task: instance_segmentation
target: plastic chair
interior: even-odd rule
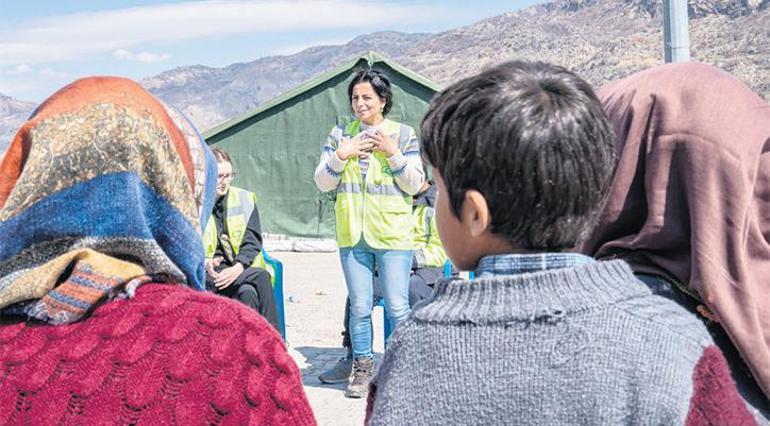
[[[276,305],[280,326],[280,332],[283,340],[286,341],[286,332],[285,311],[284,300],[283,277],[283,266],[282,262],[270,256],[263,248],[262,252],[266,265],[273,271],[268,270],[273,277],[273,293]]]
[[[453,266],[450,260],[447,259],[444,264],[443,269],[443,273],[445,278],[449,278],[452,274],[452,270]]]
[[[446,260],[444,264],[443,271],[444,277],[451,277],[452,275],[453,270],[453,266],[450,260]],[[475,278],[475,272],[471,271],[468,271],[468,279],[471,280]]]

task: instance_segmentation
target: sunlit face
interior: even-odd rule
[[[231,163],[227,161],[222,161],[217,163],[218,178],[216,191],[218,197],[224,196],[229,191],[234,175],[233,168]]]
[[[466,228],[462,225],[458,217],[453,214],[445,184],[439,170],[434,169],[434,180],[437,187],[435,210],[436,223],[441,241],[446,252],[453,264],[463,269],[468,269],[474,266],[468,262],[466,250],[469,239]]]
[[[379,123],[383,118],[382,112],[386,102],[377,94],[370,82],[361,82],[353,86],[351,101],[352,108],[356,117],[364,123],[368,125],[373,125]]]

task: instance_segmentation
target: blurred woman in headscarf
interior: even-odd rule
[[[17,133],[0,164],[0,424],[37,423],[105,424],[110,423],[263,423],[314,424],[297,368],[286,352],[279,335],[265,321],[243,305],[202,291],[204,283],[204,253],[200,235],[213,206],[216,164],[211,153],[189,121],[130,80],[106,77],[80,79],[54,94],[39,107]]]
[[[593,236],[583,247],[584,252],[604,259],[621,258],[627,261],[638,276],[656,293],[673,299],[701,318],[728,359],[735,380],[744,398],[767,418],[770,389],[770,106],[727,73],[703,64],[689,63],[662,66],[638,73],[626,79],[606,85],[598,93],[616,133],[619,162],[608,199]]]

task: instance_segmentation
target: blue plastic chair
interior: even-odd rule
[[[265,263],[272,268],[273,276],[273,293],[276,305],[280,327],[280,332],[283,340],[286,341],[286,333],[285,310],[284,301],[283,278],[283,266],[282,262],[268,255],[268,253],[263,248],[262,252],[264,257]]]
[[[452,276],[453,266],[450,260],[446,260],[444,265],[443,270],[444,277],[448,277]],[[469,279],[471,280],[475,278],[475,274],[472,270],[469,273]]]
[[[452,265],[451,261],[447,259],[444,264],[443,271],[444,277],[449,278],[452,274]]]

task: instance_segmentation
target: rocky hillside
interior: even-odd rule
[[[492,64],[511,59],[537,59],[561,64],[577,72],[596,85],[663,62],[662,0],[557,0],[484,20],[472,25],[433,35],[384,32],[360,36],[346,45],[313,47],[294,55],[269,57],[223,68],[186,67],[166,72],[143,82],[150,90],[187,113],[198,126],[205,130],[265,101],[366,50],[377,50],[440,84],[448,84]],[[716,65],[732,73],[765,98],[770,100],[770,9],[770,0],[689,0],[691,54],[694,59]]]
[[[559,63],[579,73],[596,85],[663,62],[662,0],[558,0],[483,20],[472,25],[437,34],[411,34],[383,32],[360,36],[345,45],[313,47],[293,55],[267,57],[250,62],[233,64],[223,68],[213,68],[199,65],[172,69],[141,82],[158,96],[184,111],[200,129],[205,130],[298,85],[356,55],[369,50],[376,50],[441,84],[448,84],[492,64],[511,59],[534,59]],[[733,74],[766,99],[770,97],[770,0],[689,0],[691,51],[693,59],[716,65]],[[0,95],[0,151],[32,108],[33,104],[13,100]]]
[[[429,38],[431,34],[417,33],[409,34],[394,32],[379,32],[360,36],[341,46],[315,46],[289,56],[272,56],[245,63],[237,63],[221,68],[208,67],[200,65],[179,67],[143,80],[142,84],[159,97],[180,109],[203,131],[244,111],[254,107],[365,51],[376,50],[392,57],[402,57],[410,47]],[[35,103],[16,100],[0,94],[0,154],[4,151],[14,133],[35,107]]]
[[[409,34],[394,32],[380,32],[357,37],[343,46],[325,46],[311,47],[293,55],[267,57],[246,63],[236,63],[223,68],[213,68],[201,66],[180,67],[141,81],[150,91],[179,108],[195,123],[204,130],[258,105],[276,96],[362,52],[370,50],[377,50],[391,57],[401,57],[412,46],[429,38],[431,34]]]
[[[36,105],[34,102],[20,101],[0,93],[0,153],[1,155],[20,126],[30,115]]]
[[[559,63],[579,73],[596,85],[660,63],[663,57],[662,0],[562,0],[494,17],[469,26],[439,34],[416,45],[400,59],[403,64],[444,85],[495,63],[511,59],[533,59]],[[716,65],[734,74],[766,99],[770,98],[770,0],[689,0],[691,51],[693,59]]]

